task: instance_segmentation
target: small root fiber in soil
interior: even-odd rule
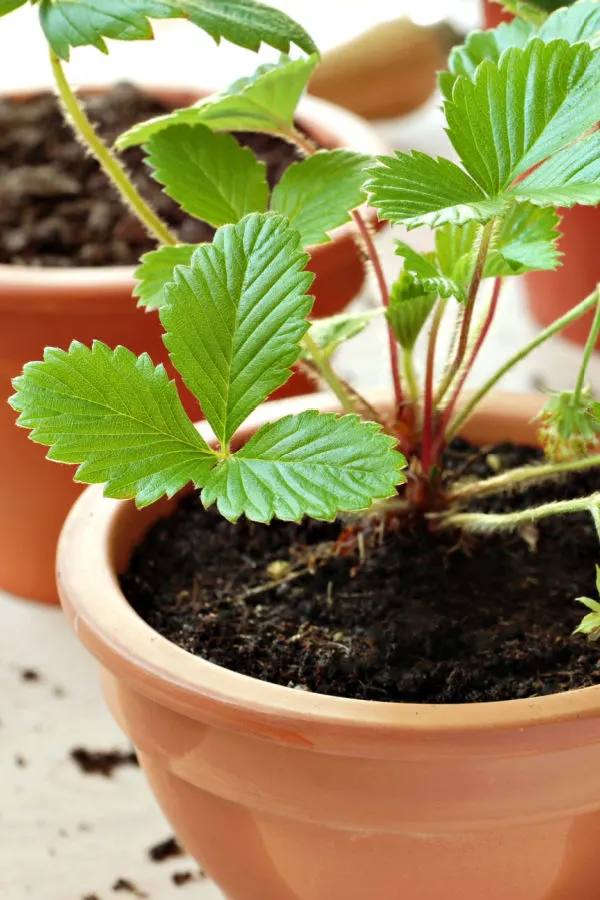
[[[349,698],[420,703],[463,703],[531,697],[600,683],[600,648],[571,633],[585,611],[574,598],[595,593],[595,564],[600,561],[600,546],[590,515],[585,514],[544,521],[533,533],[462,536],[455,533],[434,533],[421,519],[379,537],[366,534],[367,557],[325,555],[322,548],[338,538],[344,526],[340,523],[274,523],[267,527],[242,520],[235,526],[221,519],[214,510],[204,511],[195,493],[184,498],[173,516],[156,523],[134,555],[121,586],[134,609],[152,627],[185,650],[243,674],[285,686]],[[586,495],[600,488],[597,470],[474,503],[471,508],[495,512],[515,510],[552,500]],[[455,442],[447,455],[446,468],[481,477],[535,460],[537,451],[505,444],[479,452],[463,442]],[[312,568],[302,576],[277,582],[272,579],[273,562],[294,572]]]

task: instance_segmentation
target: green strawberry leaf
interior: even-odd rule
[[[515,204],[504,220],[493,239],[484,270],[484,277],[497,277],[517,275],[536,270],[551,270],[557,268],[560,263],[561,254],[558,249],[558,241],[561,235],[558,229],[560,218],[553,208],[540,208],[528,203]]]
[[[160,308],[161,321],[166,331],[165,341],[175,365],[188,387],[197,398],[207,419],[221,444],[226,446],[238,428],[253,410],[290,377],[291,368],[300,356],[300,342],[309,327],[307,319],[312,307],[312,298],[307,295],[314,276],[304,270],[309,257],[302,250],[299,235],[283,217],[269,213],[249,215],[235,226],[226,226],[218,230],[212,244],[200,246],[195,252],[188,267],[177,266],[173,281],[164,287],[168,303]]]
[[[434,307],[437,299],[437,293],[426,293],[422,283],[409,272],[402,272],[400,276],[392,286],[390,294],[390,304],[386,314],[398,342],[404,349],[409,351],[413,349],[418,337]]]
[[[25,4],[28,0],[0,0],[0,18],[10,13]]]
[[[154,135],[165,129],[184,124],[192,125],[203,124],[215,131],[249,131],[264,132],[287,136],[293,129],[296,110],[318,60],[318,56],[314,55],[309,58],[291,61],[285,58],[278,64],[269,64],[259,67],[252,77],[240,80],[226,90],[203,100],[193,106],[177,110],[169,114],[135,125],[119,137],[115,145],[119,150],[145,143]]]
[[[181,125],[154,135],[144,147],[148,155],[146,161],[153,170],[152,177],[164,186],[164,192],[178,203],[185,212],[216,227],[237,222],[250,212],[266,212],[269,194],[265,163],[258,161],[251,149],[242,147],[230,134],[217,134],[202,125]]]
[[[199,245],[190,245],[185,244],[176,246],[163,246],[142,256],[141,263],[134,276],[138,281],[133,293],[139,300],[138,306],[144,306],[149,309],[159,308],[166,303],[164,287],[167,282],[172,281],[175,267],[179,265],[189,265],[193,254]]]
[[[396,254],[404,258],[404,272],[409,273],[413,276],[412,284],[419,284],[424,294],[433,294],[442,298],[455,297],[462,301],[464,297],[464,288],[454,278],[445,276],[440,270],[438,261],[434,252],[423,255],[416,252],[408,245],[401,241],[396,241]],[[442,231],[450,227],[457,231],[463,230],[454,226],[444,226],[436,231],[436,236]],[[409,281],[405,278],[403,282],[404,287],[408,287]]]
[[[449,72],[440,75],[440,85],[446,100],[452,100],[452,92],[457,76],[473,77],[478,66],[485,60],[490,60],[497,64],[503,52],[510,47],[524,47],[536,33],[534,26],[516,17],[511,23],[503,23],[494,29],[486,31],[475,31],[470,34],[464,44],[456,47],[451,52],[448,63]]]
[[[268,522],[275,517],[287,521],[299,521],[306,515],[319,520],[333,520],[339,512],[365,510],[376,500],[389,498],[395,494],[397,486],[406,480],[401,471],[407,461],[394,449],[395,439],[382,433],[379,425],[361,421],[358,416],[350,415],[340,417],[311,410],[261,427],[242,449],[233,456],[219,461],[202,491],[202,501],[207,507],[214,503],[225,518],[235,522],[242,514],[253,521]]]
[[[380,212],[380,217],[396,224],[402,223],[409,229],[425,225],[436,227],[447,222],[462,224],[473,219],[484,222],[503,212],[504,202],[490,202],[481,187],[459,166],[445,158],[434,158],[418,151],[407,154],[396,150],[395,157],[379,157],[378,164],[368,169],[369,177],[363,188],[370,194],[370,203]]]
[[[583,41],[587,42],[593,47],[598,47],[600,43],[600,9],[597,0],[580,0],[569,7],[564,1],[555,5],[562,7],[547,18],[538,31],[538,37],[546,42],[560,38],[572,44]]]
[[[257,52],[263,42],[287,54],[292,43],[309,54],[318,52],[315,44],[303,28],[283,12],[253,0],[39,0],[40,20],[50,46],[63,60],[69,60],[70,48],[89,45],[107,53],[104,38],[123,40],[140,40],[153,38],[153,34],[149,19],[185,18],[208,33],[217,43],[222,39]]]
[[[361,205],[365,199],[363,188],[365,169],[370,157],[348,150],[339,149],[330,151],[323,150],[304,160],[290,166],[274,189],[271,200],[271,209],[287,217],[292,225],[301,235],[304,247],[325,243],[331,240],[328,232],[350,220],[351,216],[349,211]]]
[[[309,332],[310,336],[324,353],[327,358],[343,343],[359,335],[376,318],[384,313],[383,306],[379,308],[360,313],[344,313],[321,319],[312,320]],[[310,360],[311,354],[307,351],[302,351],[302,358]]]
[[[547,160],[509,191],[517,198],[531,201],[535,204],[551,204],[563,207],[571,207],[576,204],[596,206],[600,201],[600,132],[596,132],[590,136],[566,148]]]
[[[138,506],[149,505],[164,495],[171,496],[190,482],[202,486],[216,462],[216,456],[192,425],[182,406],[175,387],[162,366],[155,367],[147,353],[138,358],[121,346],[113,350],[96,341],[91,350],[78,342],[73,342],[68,352],[54,348],[46,349],[43,361],[28,363],[13,384],[17,392],[8,402],[20,413],[18,425],[32,429],[30,439],[51,448],[47,458],[64,463],[79,464],[75,479],[84,483],[106,483],[105,496],[117,498],[135,498]]]

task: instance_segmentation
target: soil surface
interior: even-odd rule
[[[141,255],[154,248],[155,243],[124,205],[96,162],[83,149],[64,122],[56,98],[50,93],[43,93],[28,100],[0,99],[0,263],[41,266],[85,266],[136,265]],[[119,84],[106,95],[87,96],[86,107],[101,136],[109,144],[133,124],[170,111],[172,107],[160,100],[144,94],[130,84]],[[210,226],[184,214],[176,203],[163,194],[161,186],[151,178],[141,148],[129,148],[122,157],[140,192],[158,214],[178,235],[182,242],[197,243],[210,240],[215,232]],[[295,148],[279,139],[264,135],[239,133],[234,136],[266,163],[269,182],[273,187],[296,157]]]
[[[462,537],[453,533],[435,534],[419,520],[386,535],[366,534],[366,558],[362,563],[356,554],[328,556],[322,543],[339,540],[344,525],[318,523],[257,525],[243,520],[234,526],[202,507],[195,493],[184,499],[174,515],[157,523],[136,552],[121,584],[134,609],[158,632],[190,652],[244,674],[286,686],[350,698],[423,703],[462,703],[532,697],[600,683],[600,646],[570,633],[586,611],[574,598],[595,595],[595,564],[600,562],[600,548],[591,518],[587,514],[549,520],[520,534]],[[504,445],[479,453],[463,442],[455,442],[447,455],[446,466],[465,475],[487,476],[536,458],[536,451]],[[515,494],[480,501],[477,508],[493,511],[513,510],[554,499],[586,495],[600,487],[597,470]],[[273,578],[273,562],[291,564],[291,572],[311,567],[314,573],[277,583]]]

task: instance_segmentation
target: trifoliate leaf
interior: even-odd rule
[[[220,442],[227,445],[237,429],[253,410],[290,377],[291,367],[299,359],[301,339],[309,327],[307,319],[312,307],[312,298],[307,295],[314,276],[304,270],[309,257],[302,250],[299,235],[283,217],[269,213],[250,215],[234,226],[226,226],[218,230],[212,244],[199,246],[187,267],[180,266],[175,269],[174,281],[165,286],[167,302],[159,311],[166,332],[165,341],[175,365],[188,387],[198,399],[205,415]]]
[[[423,255],[418,253],[402,241],[396,241],[396,254],[404,258],[404,271],[414,276],[413,283],[419,282],[424,294],[433,294],[446,298],[453,296],[462,300],[464,292],[462,286],[450,278],[445,277],[439,270],[436,264],[436,256],[433,252]],[[450,226],[444,226],[437,231],[436,235],[445,228]]]
[[[600,71],[600,54],[595,54],[587,44],[570,45],[560,39],[547,44],[535,38],[524,48],[509,48],[497,64],[486,60],[477,69],[474,80],[465,77],[457,78],[451,98],[445,105],[449,136],[467,171],[488,196],[495,197],[508,188],[517,177],[580,136],[600,119],[600,93],[597,88]]]
[[[600,131],[566,148],[547,160],[509,192],[520,199],[531,200],[534,204],[570,207],[576,204],[596,206],[600,201]]]
[[[190,126],[182,125],[154,135],[145,146],[148,164],[153,170],[152,177],[164,186],[164,192],[178,203],[185,212],[216,227],[237,222],[248,213],[266,211],[269,193],[265,164],[259,161],[251,150],[243,147],[230,134],[216,134],[203,125]]]
[[[18,424],[31,430],[32,441],[51,447],[47,458],[64,463],[79,464],[75,479],[85,483],[106,483],[105,496],[117,498],[135,498],[138,506],[149,505],[164,495],[171,496],[190,482],[202,486],[216,461],[215,455],[190,422],[182,406],[175,387],[162,366],[155,367],[147,353],[138,358],[122,346],[112,350],[98,341],[90,349],[78,342],[73,342],[68,352],[54,348],[46,349],[43,361],[29,363],[13,384],[17,392],[9,402],[20,414]]]
[[[552,208],[541,208],[529,203],[520,203],[513,206],[493,238],[484,269],[484,277],[497,277],[519,275],[529,271],[555,269],[559,265],[561,255],[558,248],[560,218]]]
[[[28,1],[26,0],[0,0],[0,17],[2,17],[22,6]]]
[[[448,222],[460,224],[473,219],[484,222],[503,211],[503,202],[490,202],[481,187],[460,167],[447,159],[431,157],[418,151],[408,154],[396,150],[395,157],[379,157],[379,163],[368,170],[369,178],[364,186],[370,195],[370,202],[379,212],[381,217],[395,224],[402,223],[409,229],[424,225],[435,227]]]
[[[294,126],[294,118],[299,100],[304,92],[318,60],[318,56],[314,55],[307,59],[284,60],[280,63],[261,66],[251,78],[240,80],[223,92],[212,96],[192,106],[135,125],[118,138],[116,147],[121,150],[131,146],[146,143],[151,136],[165,129],[184,124],[192,125],[203,124],[215,131],[247,131],[266,132],[281,135],[289,135]]]
[[[360,313],[344,313],[329,317],[312,321],[309,335],[329,358],[341,344],[359,335],[376,318],[383,314],[384,310],[381,306],[380,308]],[[302,358],[310,358],[310,352],[303,351]]]
[[[435,305],[437,298],[436,293],[425,294],[421,284],[414,280],[410,273],[404,271],[392,287],[390,297],[390,304],[386,314],[398,342],[405,350],[412,350],[422,329]]]
[[[140,298],[138,305],[153,309],[161,307],[166,301],[164,287],[166,283],[173,280],[174,269],[178,265],[189,265],[194,251],[197,249],[198,245],[190,245],[184,244],[176,246],[163,246],[142,256],[141,264],[133,276],[139,281],[134,290],[133,295]]]
[[[333,520],[339,512],[365,510],[377,499],[385,499],[394,495],[397,486],[406,480],[401,471],[407,461],[394,448],[396,440],[382,433],[379,425],[362,421],[354,415],[340,417],[311,410],[263,426],[237,454],[218,463],[203,490],[202,501],[207,507],[216,502],[220,514],[234,522],[243,514],[253,521],[268,522],[275,517],[288,521],[299,521],[306,515],[319,520]]]
[[[317,52],[314,42],[302,27],[281,11],[253,0],[39,0],[40,20],[49,43],[60,58],[68,60],[71,47],[90,45],[107,52],[104,38],[123,40],[150,39],[153,35],[149,19],[185,18],[205,31],[218,43],[222,39],[257,52],[262,42],[287,54],[292,43],[309,54]]]
[[[349,211],[361,205],[366,198],[362,187],[365,176],[365,169],[370,157],[348,150],[339,149],[330,151],[323,150],[304,160],[290,166],[274,189],[271,200],[271,209],[286,216],[292,225],[301,235],[304,247],[325,243],[331,241],[328,232],[350,220],[351,216]]]

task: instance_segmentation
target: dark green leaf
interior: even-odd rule
[[[154,135],[144,147],[148,154],[147,162],[153,170],[153,177],[164,186],[165,193],[178,202],[184,211],[216,227],[237,222],[250,212],[266,212],[269,192],[265,163],[258,161],[251,149],[242,147],[230,134],[217,134],[202,125],[180,125]]]
[[[32,429],[32,441],[51,447],[47,458],[64,463],[80,464],[75,477],[83,483],[107,483],[105,495],[117,498],[135,498],[139,506],[149,505],[164,495],[171,496],[190,482],[202,486],[216,461],[214,453],[200,436],[186,415],[175,388],[161,365],[155,368],[147,353],[138,358],[121,346],[113,350],[96,341],[91,349],[75,341],[68,352],[54,348],[46,349],[43,362],[31,362],[13,383],[17,392],[9,402],[21,414],[17,424]]]
[[[138,305],[153,309],[158,308],[166,302],[164,287],[166,283],[173,280],[175,266],[180,265],[189,265],[194,251],[197,249],[198,245],[184,245],[174,246],[163,246],[142,256],[141,263],[134,276],[139,281],[134,290],[134,296],[141,298]]]
[[[284,60],[278,65],[261,66],[252,77],[240,80],[222,93],[214,95],[191,107],[181,109],[136,125],[120,136],[116,144],[117,148],[122,150],[128,147],[144,143],[153,135],[165,129],[184,124],[203,124],[215,131],[253,131],[287,135],[292,130],[297,106],[318,61],[318,56],[314,55],[308,59]]]
[[[295,44],[309,54],[317,52],[314,42],[303,28],[282,12],[253,0],[39,0],[40,19],[48,41],[54,50],[62,59],[68,60],[71,47],[90,45],[106,52],[105,38],[124,40],[150,39],[153,35],[149,19],[185,18],[201,28],[218,42],[223,38],[232,43],[256,51],[263,42],[287,54],[291,44]]]
[[[290,377],[292,365],[299,359],[301,340],[307,329],[313,299],[307,295],[314,276],[303,270],[309,258],[301,249],[300,236],[283,217],[269,213],[250,215],[235,226],[226,226],[218,230],[211,245],[201,245],[194,254],[189,267],[177,267],[173,283],[166,285],[167,304],[160,309],[160,317],[166,331],[165,341],[176,367],[200,403],[204,413],[220,442],[227,445],[237,429],[253,410]]]
[[[323,150],[304,160],[289,167],[274,190],[271,199],[272,210],[286,216],[292,225],[301,235],[304,247],[325,243],[331,240],[327,233],[351,219],[349,211],[361,205],[365,199],[362,185],[365,177],[365,169],[370,157],[348,150],[339,149],[330,151]]]
[[[361,421],[358,416],[337,416],[312,410],[263,426],[237,454],[218,463],[203,490],[202,501],[207,506],[215,503],[223,516],[234,522],[243,514],[253,521],[268,522],[275,517],[288,521],[299,521],[306,515],[318,520],[333,520],[339,512],[365,510],[377,499],[385,499],[395,494],[397,485],[406,480],[401,471],[407,461],[394,449],[395,439],[382,433],[379,425]]]

